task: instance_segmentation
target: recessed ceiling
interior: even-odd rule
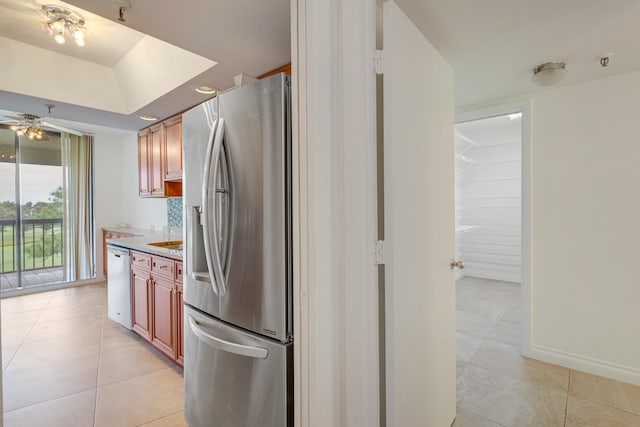
[[[48,116],[43,104],[52,101],[57,107],[53,116],[60,119],[131,130],[138,129],[148,125],[135,117],[140,114],[153,115],[164,118],[196,105],[213,96],[196,93],[195,87],[205,85],[226,89],[233,86],[233,77],[242,72],[255,77],[290,62],[290,0],[273,0],[256,2],[252,0],[191,0],[187,2],[177,2],[166,0],[132,0],[133,7],[125,12],[125,24],[117,22],[118,13],[109,1],[73,0],[65,5],[86,17],[92,14],[107,18],[115,26],[124,26],[195,54],[202,58],[217,64],[194,75],[173,89],[166,89],[163,95],[139,107],[132,103],[134,110],[122,115],[119,110],[100,107],[86,108],[81,101],[53,99],[40,91],[17,90],[7,87],[7,79],[0,79],[0,108],[10,110]],[[11,34],[0,33],[0,37],[37,47],[36,42],[21,33],[24,28],[5,30]],[[25,12],[21,5],[25,3],[41,4],[46,2],[31,0],[0,0],[0,6],[10,6],[12,13]],[[184,61],[177,59],[166,63],[146,75],[152,77],[165,67],[174,66],[180,71]],[[117,60],[118,53],[114,52],[101,60],[108,64]],[[38,58],[31,58],[24,66],[39,67]],[[109,95],[109,91],[97,87],[100,93],[91,92],[87,96]],[[93,29],[87,37],[86,49],[96,36]],[[132,86],[120,89],[128,95],[140,80]],[[41,33],[39,20],[31,29],[36,33]],[[55,51],[59,46],[48,44],[46,50]],[[76,48],[70,42],[61,47]],[[55,0],[46,4],[65,4]],[[43,37],[39,34],[30,36],[36,39]],[[149,64],[153,65],[154,57],[149,57]],[[139,46],[144,37],[134,45]],[[0,11],[2,18],[7,14]]]
[[[142,33],[135,31],[89,12],[84,11],[80,12],[85,21],[87,43],[84,47],[80,47],[71,42],[61,45],[57,44],[52,36],[44,33],[41,29],[41,23],[47,21],[42,11],[42,5],[62,5],[63,3],[57,2],[18,0],[0,0],[0,36],[41,48],[47,49],[55,52],[109,67],[113,67],[144,37]],[[77,11],[77,9],[65,5],[66,8]]]
[[[63,45],[56,44],[51,35],[44,34],[38,27],[48,19],[41,13],[42,7],[36,0],[27,0],[17,4],[12,0],[5,0],[4,9],[0,3],[0,16],[8,15],[8,28],[2,28],[10,37],[0,36],[0,44],[4,65],[0,70],[1,89],[25,95],[44,97],[56,102],[62,102],[122,114],[131,114],[211,68],[217,64],[213,61],[85,11],[76,10],[59,1],[55,6],[70,10],[75,14],[82,16],[87,28],[86,45],[82,47],[70,42]],[[107,49],[110,44],[127,47]],[[23,35],[25,39],[21,40],[19,35]]]

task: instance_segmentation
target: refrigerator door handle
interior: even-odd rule
[[[224,295],[226,292],[218,245],[218,233],[214,222],[215,206],[216,196],[213,197],[213,207],[209,203],[210,190],[215,188],[215,182],[211,182],[217,175],[222,146],[224,135],[224,120],[219,118],[212,128],[207,149],[202,188],[202,224],[204,236],[204,244],[206,260],[214,293],[220,296]]]
[[[268,355],[268,351],[266,348],[249,346],[230,342],[213,336],[207,333],[203,330],[192,316],[189,316],[189,322],[192,332],[202,341],[210,345],[223,351],[253,358],[266,359]]]
[[[191,277],[193,280],[202,282],[211,283],[210,277],[208,272],[191,272]]]

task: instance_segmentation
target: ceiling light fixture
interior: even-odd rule
[[[40,126],[36,123],[26,123],[28,124],[14,125],[10,126],[10,129],[16,132],[18,136],[26,135],[30,139],[42,139],[44,134]]]
[[[77,46],[81,47],[85,45],[85,20],[77,13],[58,6],[47,5],[43,5],[42,9],[46,16],[47,21],[42,24],[43,31],[50,35],[54,34],[54,40],[61,45],[66,43],[65,32],[68,32],[74,39]]]
[[[142,120],[149,121],[154,121],[158,120],[158,118],[157,116],[149,115],[138,115],[138,118]]]
[[[508,114],[508,118],[513,121],[514,120],[520,119],[522,116],[522,112],[518,112],[516,113]]]
[[[212,87],[208,86],[200,86],[195,88],[195,91],[202,94],[214,94],[216,93],[216,89]]]
[[[532,81],[537,85],[542,86],[550,86],[559,83],[567,74],[566,66],[565,62],[548,62],[540,65],[534,67]]]

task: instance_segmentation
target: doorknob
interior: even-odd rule
[[[464,269],[464,261],[460,260],[451,259],[450,263],[450,267],[453,271],[454,268]]]

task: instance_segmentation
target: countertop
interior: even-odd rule
[[[182,262],[182,250],[172,249],[150,245],[150,243],[161,242],[167,242],[182,241],[182,235],[175,234],[167,236],[163,232],[140,229],[126,228],[104,227],[105,230],[134,234],[134,237],[110,238],[105,241],[109,244],[134,250],[174,259]]]

